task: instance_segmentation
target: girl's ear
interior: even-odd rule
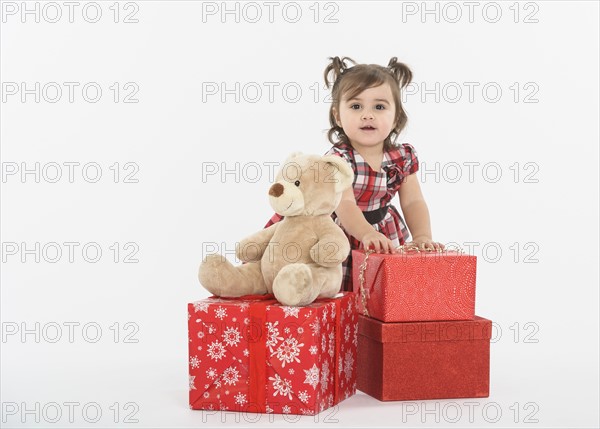
[[[342,127],[338,111],[337,110],[335,107],[332,107],[332,112],[336,122],[337,126]]]

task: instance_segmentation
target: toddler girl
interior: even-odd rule
[[[416,175],[419,165],[417,154],[413,146],[409,144],[395,145],[395,139],[406,125],[407,117],[401,104],[400,89],[406,87],[412,79],[412,73],[408,67],[393,57],[387,67],[371,64],[359,64],[347,57],[334,57],[326,68],[324,74],[326,86],[330,86],[329,75],[333,72],[332,102],[329,113],[330,129],[327,136],[333,147],[326,153],[341,157],[349,163],[355,174],[353,187],[344,192],[340,203],[332,217],[348,236],[352,249],[371,248],[378,252],[393,253],[401,245],[415,246],[425,250],[444,250],[444,245],[432,241],[429,213]],[[352,291],[352,262],[350,254],[343,264],[344,279],[340,290]],[[390,201],[398,193],[402,211],[407,223]],[[266,225],[267,227],[281,220],[282,216],[275,214]],[[412,241],[407,243],[410,231]],[[355,65],[349,68],[347,62]]]

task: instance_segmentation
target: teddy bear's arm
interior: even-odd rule
[[[325,267],[334,267],[344,261],[348,256],[350,252],[350,245],[348,239],[339,226],[332,223],[332,225],[328,227],[324,227],[319,234],[319,241],[311,248],[310,253],[311,257],[315,263]]]
[[[258,262],[262,257],[279,224],[279,221],[269,227],[261,230],[254,234],[241,240],[236,246],[236,256],[240,261],[247,262]]]

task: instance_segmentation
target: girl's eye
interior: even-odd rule
[[[375,107],[379,110],[384,110],[385,108],[385,106],[381,104],[379,104]]]
[[[358,104],[353,104],[349,107],[352,109],[356,110],[356,108],[360,108],[360,105]]]
[[[299,187],[300,186],[300,182],[301,181],[297,180],[294,182],[295,186]]]

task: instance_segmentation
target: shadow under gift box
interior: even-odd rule
[[[407,322],[399,323],[383,323],[377,320],[359,315],[358,362],[357,388],[362,391],[382,401],[489,397],[490,341],[492,324],[490,320],[476,316],[470,321]]]
[[[353,290],[359,294],[359,312],[384,322],[430,321],[437,320],[473,320],[475,313],[476,257],[455,251],[433,252],[409,252],[392,254],[372,253],[368,255],[362,250],[352,250],[352,260]],[[368,313],[364,313],[364,303],[361,294],[360,273],[362,264],[367,256],[364,272],[365,301]]]
[[[209,298],[188,304],[189,358],[189,403],[192,410],[223,410],[254,413],[299,414],[314,415],[355,394],[358,332],[357,295],[351,292],[343,292],[333,299],[319,299],[306,307],[290,307],[281,305],[270,295],[253,295],[237,298]]]

